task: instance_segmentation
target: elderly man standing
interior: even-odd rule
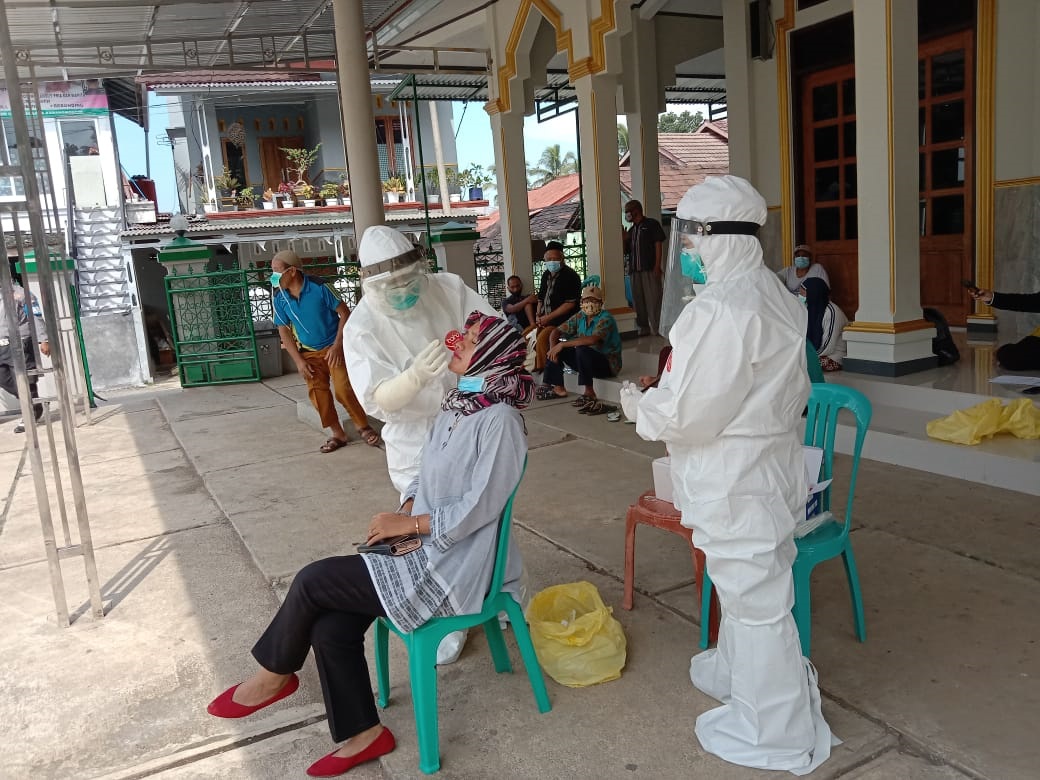
[[[693,685],[722,703],[697,717],[696,733],[704,749],[736,764],[807,774],[830,756],[831,732],[823,717],[815,669],[802,657],[797,628],[791,613],[794,599],[792,565],[798,551],[793,538],[797,516],[803,516],[808,492],[799,429],[810,388],[805,359],[806,310],[764,265],[756,230],[766,222],[766,201],[745,179],[722,175],[690,188],[677,205],[679,247],[690,247],[678,258],[683,275],[705,286],[683,309],[668,336],[674,347],[658,387],[645,391],[626,385],[621,392],[622,406],[643,439],[667,442],[671,457],[671,478],[683,525],[692,528],[719,596],[723,616],[717,648],[694,656],[689,669]]]
[[[22,350],[27,371],[32,372],[36,367],[35,355],[30,334],[29,323],[30,311],[35,320],[35,329],[41,352],[45,357],[50,354],[46,325],[36,298],[16,283],[12,282],[11,293],[15,306],[15,319],[17,323],[17,331],[9,332],[9,322],[3,295],[0,295],[0,387],[15,397],[19,395],[15,377],[14,360],[14,349]],[[35,399],[38,395],[36,378],[29,378],[30,396]],[[24,420],[19,420],[14,429],[14,433],[25,433]],[[42,404],[36,403],[34,407],[34,413],[37,420],[41,417],[43,410]]]
[[[630,260],[629,276],[631,281],[632,295],[640,336],[659,334],[663,289],[663,268],[662,261],[663,243],[666,237],[661,225],[657,220],[644,216],[641,201],[631,200],[624,207],[625,218],[633,224],[628,233],[628,252]]]
[[[351,386],[343,354],[343,330],[350,314],[346,305],[331,288],[320,280],[303,272],[301,260],[293,251],[278,252],[272,260],[270,279],[274,293],[274,318],[284,347],[307,382],[310,400],[320,417],[322,426],[330,430],[331,436],[319,450],[324,453],[330,453],[346,445],[348,437],[341,424],[330,387],[331,382],[336,399],[345,407],[361,438],[371,446],[379,446],[381,439],[370,425],[367,417]]]

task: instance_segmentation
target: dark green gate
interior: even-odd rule
[[[187,275],[166,275],[165,284],[174,339],[174,348],[182,386],[187,387],[259,381],[260,373],[246,272],[232,262],[231,267],[194,274],[189,266]]]

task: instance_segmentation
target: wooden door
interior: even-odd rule
[[[803,174],[801,187],[804,207],[804,240],[812,246],[816,260],[826,268],[831,284],[831,298],[852,320],[858,307],[856,124],[854,65],[850,64],[809,75],[803,80],[801,89]]]
[[[295,136],[293,137],[263,137],[259,139],[260,156],[264,179],[264,187],[277,191],[279,184],[287,180],[289,175],[287,171],[287,160],[282,148],[304,148],[304,137]]]
[[[921,44],[919,51],[919,189],[921,296],[922,306],[935,308],[942,312],[950,324],[965,325],[970,309],[969,295],[960,282],[966,278],[974,279],[974,61],[973,30],[968,30]]]

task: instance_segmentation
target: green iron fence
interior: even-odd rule
[[[486,297],[494,308],[499,309],[507,294],[503,254],[500,248],[473,252],[477,283],[477,292]],[[587,258],[584,244],[573,244],[564,246],[564,255],[568,266],[575,270],[583,281],[587,275]],[[538,260],[533,263],[533,280],[537,289],[544,270],[543,260]]]

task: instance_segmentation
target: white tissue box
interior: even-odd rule
[[[652,466],[655,494],[658,499],[674,503],[674,498],[669,457],[657,458],[652,462]]]

